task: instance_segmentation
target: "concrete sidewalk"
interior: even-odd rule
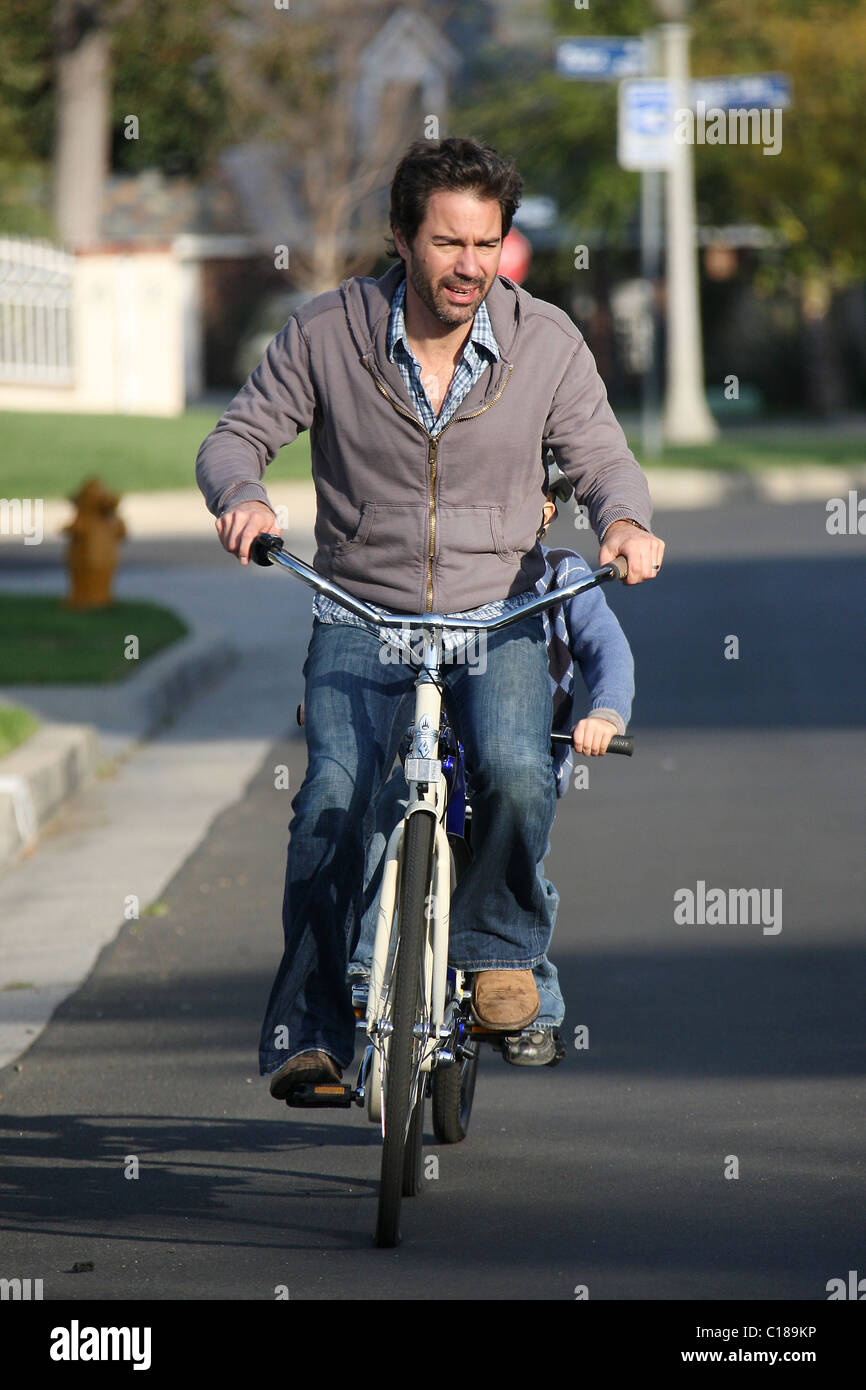
[[[31,691],[30,705],[59,716],[89,714],[92,737],[115,755],[104,775],[81,778],[75,792],[44,827],[34,851],[0,875],[0,1067],[15,1059],[37,1038],[59,1003],[77,988],[124,921],[142,917],[221,812],[240,797],[272,742],[295,730],[294,712],[303,690],[302,667],[310,632],[311,591],[258,568],[242,571],[234,564],[206,572],[132,567],[120,573],[116,587],[118,597],[146,596],[180,611],[195,635],[191,641],[211,653],[231,653],[234,662],[222,664],[219,681],[207,680],[200,665],[170,698],[175,719],[147,736],[145,714],[167,687],[154,680],[150,699],[136,704],[122,689],[74,692],[57,687]],[[3,591],[61,592],[66,581],[61,567],[3,575]],[[309,535],[286,536],[294,552],[311,559]],[[21,688],[9,687],[5,695],[22,703]],[[287,820],[293,786],[285,801]]]
[[[99,768],[106,770],[131,753],[140,742],[148,738],[198,691],[218,681],[238,656],[235,647],[219,630],[202,628],[159,653],[126,680],[98,685],[13,685],[0,688],[0,701],[27,708],[44,722],[31,738],[0,760],[0,872],[14,864],[23,853],[33,853],[40,834],[63,804],[91,781]]]
[[[207,510],[201,493],[196,488],[123,494],[117,513],[126,524],[129,539],[163,536],[215,538],[215,519]],[[312,533],[316,512],[315,490],[311,481],[280,481],[268,479],[268,492],[283,528],[293,532]],[[54,498],[43,501],[41,516],[42,540],[62,539],[62,530],[72,519],[75,510],[67,499]],[[0,531],[0,545],[37,545],[39,540],[23,541],[21,535]]]

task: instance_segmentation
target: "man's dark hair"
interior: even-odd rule
[[[468,191],[481,198],[499,201],[502,217],[502,240],[510,230],[514,214],[520,203],[523,182],[512,161],[504,159],[491,147],[470,138],[450,138],[436,141],[421,139],[411,144],[397,167],[391,185],[390,222],[392,230],[397,227],[410,247],[426,214],[430,195],[437,191]],[[388,256],[400,256],[392,239],[387,239]]]

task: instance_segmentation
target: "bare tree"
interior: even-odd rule
[[[298,212],[289,268],[298,288],[314,293],[333,287],[343,277],[369,269],[383,249],[385,194],[395,163],[411,139],[424,135],[420,85],[412,75],[369,84],[370,46],[388,20],[413,8],[379,0],[316,0],[315,6],[294,0],[290,10],[257,11],[246,21],[227,28],[223,61],[236,106],[237,129],[267,144],[270,175]],[[268,225],[277,241],[284,239],[275,220]],[[418,9],[418,26],[429,32],[429,22]]]

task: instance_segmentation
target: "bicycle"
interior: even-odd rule
[[[402,1197],[418,1195],[422,1184],[424,1108],[428,1093],[432,1102],[434,1132],[439,1143],[457,1143],[466,1137],[472,1107],[480,1041],[501,1038],[501,1034],[481,1027],[473,1020],[467,972],[448,966],[449,909],[453,888],[471,861],[471,805],[467,805],[463,750],[444,708],[441,674],[442,634],[447,631],[494,631],[555,606],[596,585],[627,575],[622,557],[570,585],[546,594],[499,618],[466,620],[435,613],[381,615],[284,549],[282,538],[264,533],[254,540],[249,557],[260,566],[278,564],[310,587],[379,627],[421,633],[423,645],[415,687],[415,711],[400,754],[409,793],[406,812],[390,834],[385,852],[366,1007],[355,1012],[369,1039],[355,1084],[306,1085],[293,1092],[287,1103],[300,1108],[366,1106],[369,1121],[380,1124],[383,1142],[375,1243],[386,1248],[399,1244]],[[607,751],[632,754],[631,736],[613,736]],[[552,741],[571,741],[570,733],[551,733]]]

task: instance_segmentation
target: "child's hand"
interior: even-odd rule
[[[589,717],[581,720],[574,728],[572,734],[572,740],[575,751],[584,755],[603,755],[606,751],[610,741],[617,731],[616,726],[606,719]]]

